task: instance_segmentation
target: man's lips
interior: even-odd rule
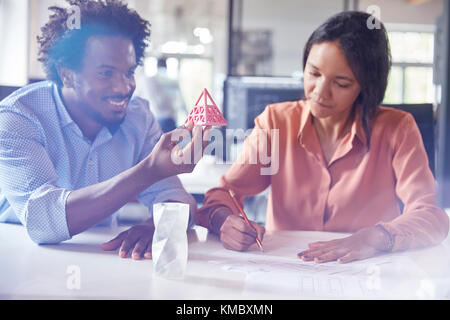
[[[128,96],[122,96],[120,97],[107,97],[103,99],[105,101],[117,111],[121,111],[125,110],[126,106],[127,106],[129,101],[130,101],[130,97]]]

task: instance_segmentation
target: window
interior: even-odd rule
[[[391,48],[392,60],[392,67],[389,76],[388,85],[383,103],[390,104],[404,104],[431,103],[435,102],[435,87],[433,83],[433,67],[434,45],[434,33],[430,31],[418,31],[414,32],[408,31],[392,31],[388,33]]]

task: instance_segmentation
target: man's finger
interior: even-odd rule
[[[193,129],[194,125],[193,121],[191,120],[190,120],[185,124],[180,126],[179,128],[186,129],[189,131],[191,131]]]
[[[203,152],[209,143],[211,132],[211,126],[207,126],[204,128],[202,140],[202,152]]]
[[[108,251],[116,250],[122,243],[123,241],[126,237],[128,233],[128,231],[124,231],[114,238],[102,244],[101,247],[103,250]]]
[[[184,154],[189,154],[191,155],[190,159],[194,164],[198,162],[202,156],[203,154],[203,147],[202,126],[195,126],[192,131],[193,135],[191,140],[181,151],[180,150],[178,154],[181,158]]]
[[[131,232],[122,243],[122,244],[119,251],[119,255],[121,258],[125,258],[130,250],[134,245],[138,239],[138,237]]]
[[[136,260],[140,260],[142,258],[144,250],[147,248],[148,240],[146,239],[142,239],[142,238],[138,241],[137,241],[132,252],[132,258]]]
[[[152,259],[152,242],[150,241],[147,245],[147,247],[144,253],[144,258],[147,259]]]
[[[182,140],[187,136],[189,135],[193,127],[193,123],[191,121],[186,124],[187,125],[182,125],[179,127],[173,130],[162,135],[161,139],[162,139],[161,143],[168,146],[172,147],[172,148],[176,146],[178,142]]]

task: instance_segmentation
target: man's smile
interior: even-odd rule
[[[130,100],[130,95],[125,96],[107,97],[102,100],[106,101],[109,105],[111,105],[113,109],[117,111],[121,111],[125,110]]]

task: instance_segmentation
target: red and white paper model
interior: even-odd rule
[[[193,108],[186,119],[185,124],[191,120],[197,126],[204,126],[208,125],[213,126],[226,126],[227,123],[223,116],[210,95],[206,88],[205,88],[195,104]]]

